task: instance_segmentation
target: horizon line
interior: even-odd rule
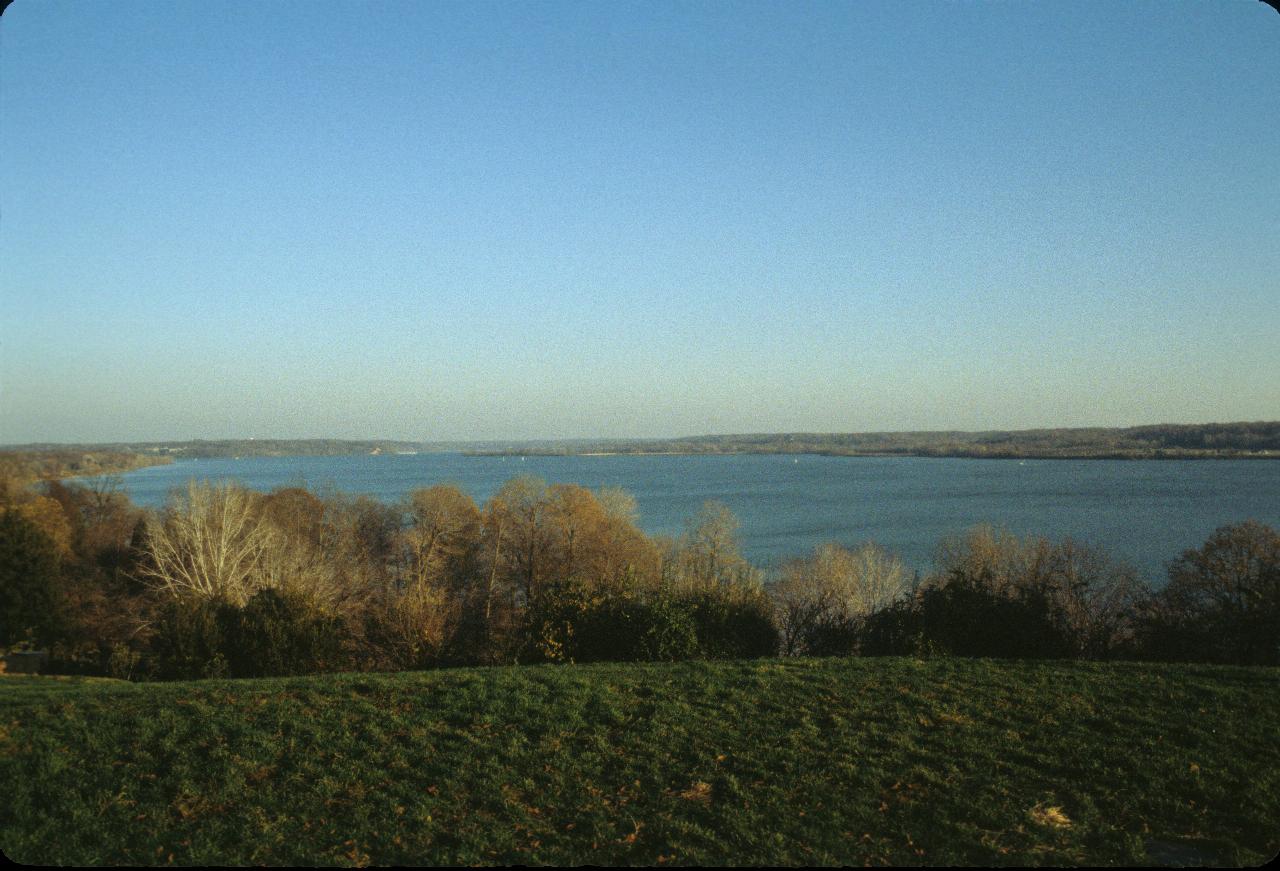
[[[1026,433],[1058,431],[1114,430],[1118,431],[1158,427],[1280,425],[1280,420],[1253,420],[1188,422],[1167,422],[1113,426],[1044,426],[1015,429],[965,429],[835,430],[804,430],[737,432],[707,432],[682,435],[652,436],[576,436],[449,439],[419,439],[380,437],[358,437],[306,436],[296,437],[280,436],[202,437],[159,439],[124,439],[93,441],[48,441],[0,442],[0,449],[14,449],[38,447],[65,447],[164,444],[199,442],[240,442],[251,441],[274,442],[381,442],[419,445],[436,444],[460,445],[550,442],[632,442],[685,440],[703,438],[806,436],[905,435],[912,434],[951,434]]]

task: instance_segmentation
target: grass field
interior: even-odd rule
[[[1280,670],[1259,668],[889,658],[468,669],[420,673],[138,685],[104,680],[0,677],[0,847],[11,860],[42,864],[865,864],[1258,864],[1280,852]]]

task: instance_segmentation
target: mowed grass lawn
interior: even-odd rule
[[[1280,851],[1280,670],[1264,668],[877,658],[463,669],[422,673],[156,684],[12,676],[0,678],[0,848],[14,861],[43,864],[960,864],[1260,864]]]

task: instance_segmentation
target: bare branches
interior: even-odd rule
[[[164,511],[149,523],[146,538],[146,558],[140,570],[142,577],[154,587],[176,598],[193,597],[242,605],[265,582],[267,557],[275,537],[272,527],[261,522],[253,508],[253,498],[246,490],[229,484],[211,485],[192,482],[186,490],[174,493]]]
[[[822,545],[811,557],[789,561],[782,567],[779,578],[771,590],[778,608],[785,652],[795,654],[807,652],[810,637],[816,632],[843,628],[892,604],[908,592],[908,577],[906,568],[899,558],[873,543],[869,542],[850,550],[833,543]]]

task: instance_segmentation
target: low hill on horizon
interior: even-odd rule
[[[326,456],[460,451],[472,455],[527,455],[762,453],[804,453],[849,456],[919,456],[993,458],[1095,458],[1134,459],[1236,457],[1280,457],[1280,421],[1193,424],[1160,424],[1118,428],[1102,427],[972,431],[953,430],[845,433],[801,433],[712,434],[667,438],[623,439],[550,439],[450,441],[414,441],[379,439],[200,439],[181,441],[86,443],[36,443],[0,446],[0,452],[11,453],[119,452],[170,458],[230,458],[276,456]]]
[[[848,456],[919,456],[993,458],[1090,458],[1137,459],[1238,457],[1280,457],[1280,421],[1197,424],[1163,424],[1121,428],[1070,428],[999,431],[918,431],[914,432],[749,434],[696,436],[668,439],[600,440],[544,449],[532,446],[518,450],[530,454],[561,454],[614,453],[637,454],[674,453],[803,453]],[[509,454],[514,450],[474,451],[478,453]]]

